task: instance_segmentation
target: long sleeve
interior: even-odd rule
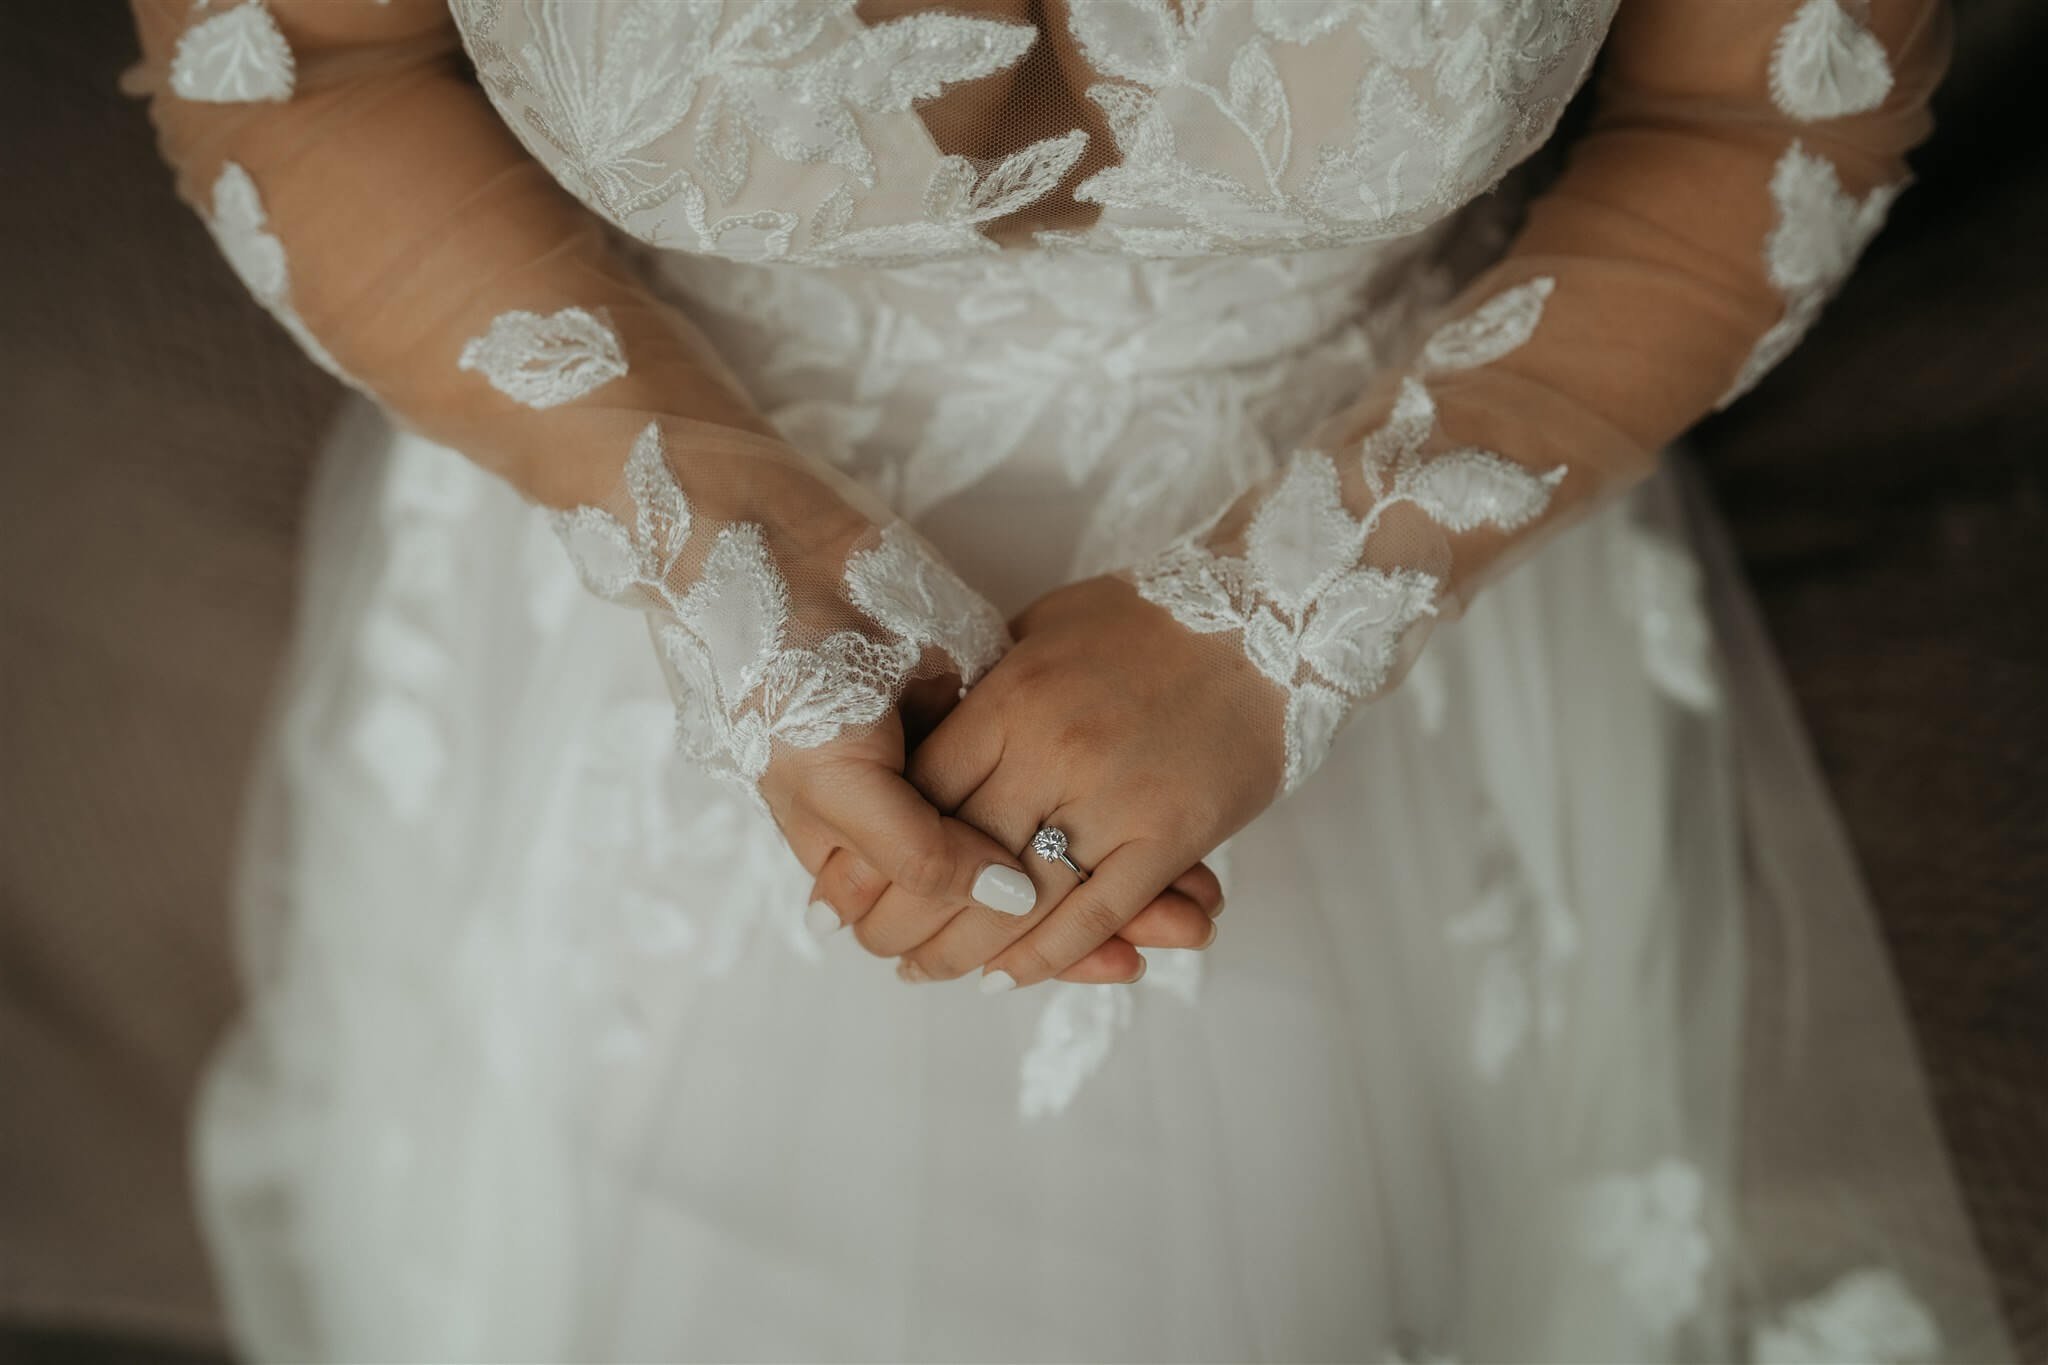
[[[1005,644],[1001,618],[937,561],[923,541],[847,480],[778,439],[685,316],[644,288],[604,227],[519,146],[471,80],[445,0],[340,5],[327,0],[133,0],[145,55],[136,83],[150,93],[163,151],[239,277],[318,362],[372,396],[405,425],[467,456],[550,509],[588,587],[647,613],[676,695],[684,746],[712,769],[752,784],[780,746],[810,747],[880,720],[912,679],[951,673],[971,682]]]
[[[1130,576],[1140,591],[1191,629],[1243,650],[1286,698],[1286,787],[1312,772],[1349,710],[1392,686],[1434,622],[1457,613],[1481,584],[1589,506],[1648,474],[1662,447],[1714,407],[1734,400],[1793,347],[1849,270],[1907,177],[1902,157],[1927,131],[1926,99],[1947,62],[1947,17],[1938,0],[1622,0],[1610,35],[1594,120],[1557,182],[1534,201],[1511,249],[1453,302],[1407,360],[1316,431],[1273,478]]]

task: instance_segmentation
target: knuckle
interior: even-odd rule
[[[894,956],[887,950],[888,946],[880,930],[871,919],[864,918],[852,925],[851,932],[854,939],[863,949],[872,955],[879,957]]]
[[[1076,928],[1095,942],[1107,939],[1121,929],[1127,918],[1114,907],[1094,897],[1079,899],[1072,908],[1072,920]]]
[[[1001,966],[1019,983],[1034,983],[1052,979],[1060,968],[1040,948],[1028,942],[1015,946]]]
[[[878,897],[887,887],[889,881],[862,859],[855,856],[837,860],[834,867],[833,889],[846,891],[848,902],[860,905],[868,904]]]
[[[955,955],[932,951],[921,951],[905,955],[905,961],[913,962],[927,980],[940,981],[956,979],[967,971],[969,967],[955,960]]]
[[[1187,783],[1177,781],[1169,775],[1152,767],[1140,767],[1122,776],[1119,799],[1125,809],[1139,815],[1144,833],[1149,834],[1182,827],[1189,813],[1199,814],[1200,794],[1189,792]]]
[[[1179,947],[1197,950],[1205,949],[1214,943],[1219,926],[1193,903],[1184,901],[1180,905],[1180,913],[1175,915],[1168,935],[1173,941],[1162,946]]]
[[[936,837],[927,841],[922,841],[902,853],[893,879],[908,894],[924,899],[936,898],[949,890],[953,861],[951,851],[943,840]]]
[[[1064,760],[1101,754],[1109,745],[1113,737],[1108,728],[1091,715],[1071,715],[1062,719],[1055,727],[1051,736],[1051,748]]]
[[[1017,649],[1004,659],[1004,668],[990,675],[1002,678],[1015,699],[1041,697],[1055,684],[1060,671],[1043,651],[1032,649]]]

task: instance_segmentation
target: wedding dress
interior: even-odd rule
[[[213,1072],[200,1118],[202,1194],[235,1330],[253,1354],[297,1359],[2001,1360],[2008,1351],[1940,1146],[1864,893],[1709,514],[1662,446],[1791,350],[1882,220],[1945,55],[1933,0],[1085,0],[932,6],[825,0],[136,1],[167,156],[240,276],[315,357],[370,395],[327,452],[312,507],[297,648],[252,796],[242,901],[248,1010]],[[1006,616],[1063,582],[1112,572],[1278,692],[1287,794],[1213,858],[1230,897],[1213,950],[1156,953],[1134,987],[1051,985],[990,999],[963,984],[907,987],[853,944],[803,927],[809,877],[759,810],[753,784],[775,756],[872,725],[914,679],[975,680],[1001,656]],[[1525,207],[1489,190],[1544,142],[1604,47],[1597,115],[1561,178]]]

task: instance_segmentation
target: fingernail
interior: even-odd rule
[[[976,901],[1001,913],[1017,916],[1029,914],[1035,905],[1036,891],[1029,877],[1021,871],[1001,864],[991,863],[983,868],[973,883],[972,895]]]
[[[817,900],[810,903],[804,915],[804,922],[808,930],[817,937],[824,938],[844,928],[844,921],[830,904],[822,900]]]
[[[1009,973],[999,970],[984,973],[978,984],[979,991],[985,995],[994,995],[1009,991],[1016,987],[1017,983]]]
[[[1135,984],[1143,978],[1149,969],[1149,960],[1141,957],[1141,965],[1135,974],[1122,984]]]
[[[1211,931],[1207,938],[1201,946],[1203,950],[1211,946],[1215,942],[1220,931],[1220,926],[1212,918],[1211,925]]]
[[[930,981],[928,973],[916,963],[907,959],[899,962],[897,972],[899,979],[908,984],[921,984]]]

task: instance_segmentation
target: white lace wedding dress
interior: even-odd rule
[[[248,1012],[213,1073],[200,1121],[205,1206],[237,1332],[261,1356],[339,1359],[1980,1361],[2005,1351],[1856,873],[1710,519],[1676,467],[1599,502],[1435,632],[1406,675],[1329,681],[1362,704],[1340,734],[1289,711],[1295,787],[1215,858],[1230,900],[1211,951],[1157,953],[1136,987],[1053,985],[988,999],[965,983],[908,988],[850,941],[805,931],[808,877],[745,793],[677,752],[672,688],[639,617],[584,591],[548,517],[487,472],[363,405],[327,453],[312,508],[298,646],[254,793],[244,881]],[[702,7],[469,0],[454,6],[468,54],[505,123],[587,204],[638,238],[641,279],[686,311],[784,439],[865,486],[1006,616],[1059,584],[1124,567],[1184,620],[1190,532],[1276,469],[1377,375],[1405,366],[1450,404],[1462,378],[1520,348],[1574,289],[1569,269],[1522,276],[1479,313],[1442,311],[1505,249],[1507,207],[1478,196],[1544,139],[1608,33],[1612,5],[1577,0],[1482,4],[1077,0],[1069,27],[1121,156],[1073,197],[1099,214],[995,242],[987,232],[1076,168],[1084,133],[1037,139],[998,166],[942,154],[910,103],[1018,60],[1031,35],[930,12],[866,25],[850,5],[738,0]],[[1742,388],[1794,342],[1881,217],[1889,191],[1846,192],[1799,142],[1777,142],[1765,272],[1784,311],[1735,376]],[[1771,98],[1788,120],[1868,110],[1894,83],[1868,7],[1812,0],[1771,8]],[[561,311],[494,326],[460,362],[535,412],[599,389],[633,362],[602,314]],[[281,106],[313,69],[254,0],[189,15],[165,99]],[[308,275],[268,181],[228,168],[199,197],[243,278],[341,370],[364,369],[295,307]]]

